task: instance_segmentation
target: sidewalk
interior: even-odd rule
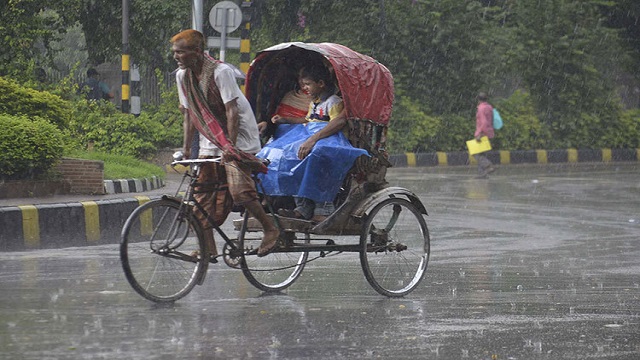
[[[121,229],[128,216],[137,206],[152,199],[159,198],[164,194],[175,195],[182,179],[182,175],[172,171],[167,173],[164,187],[142,192],[135,192],[99,195],[61,195],[33,198],[0,199],[0,251],[14,251],[118,243]]]
[[[0,199],[0,251],[15,251],[118,243],[122,226],[131,212],[142,203],[166,194],[175,195],[183,175],[168,169],[164,187],[142,192],[121,193],[102,195],[63,195],[35,198]],[[568,149],[558,150],[491,151],[486,154],[493,163],[501,165],[520,164],[550,164],[596,162],[640,161],[640,149]],[[466,166],[475,164],[475,159],[465,152],[410,153],[391,155],[389,161],[396,167]]]
[[[167,173],[165,180],[165,186],[151,190],[135,192],[115,193],[100,195],[57,195],[45,197],[23,198],[0,199],[0,209],[4,207],[13,206],[51,204],[58,204],[89,201],[101,201],[115,199],[120,199],[128,197],[134,197],[139,195],[146,196],[153,196],[167,194],[174,194],[183,176],[175,172]]]

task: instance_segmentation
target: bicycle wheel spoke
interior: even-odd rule
[[[123,230],[120,250],[123,268],[128,281],[139,294],[150,300],[158,302],[174,301],[186,295],[198,282],[200,278],[206,270],[207,262],[200,257],[196,258],[190,254],[197,252],[203,255],[204,251],[199,235],[200,227],[196,220],[182,209],[179,202],[165,199],[148,202],[134,211],[125,224]]]
[[[242,258],[241,267],[244,275],[251,284],[263,291],[277,291],[285,289],[293,283],[301,274],[308,256],[308,252],[280,252],[276,249],[275,251],[264,257],[258,257],[257,255],[245,253]],[[248,232],[246,226],[243,226],[239,234],[240,246],[246,250],[257,250],[261,241],[262,236],[262,232]],[[304,243],[308,243],[308,237],[301,234],[296,234],[303,238],[296,240]],[[296,236],[292,233],[287,233],[283,237],[291,237]],[[282,246],[282,236],[280,240]]]
[[[413,290],[423,278],[427,266],[429,255],[429,237],[427,227],[422,216],[412,203],[406,200],[398,198],[390,198],[377,205],[370,213],[361,237],[361,263],[365,276],[374,289],[380,293],[389,296],[402,296]]]

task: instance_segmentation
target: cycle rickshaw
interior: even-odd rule
[[[385,180],[386,170],[390,165],[385,148],[386,133],[393,101],[393,79],[388,69],[374,59],[335,43],[283,43],[261,51],[253,61],[247,74],[245,91],[258,119],[269,119],[274,105],[295,85],[278,78],[278,71],[284,66],[297,66],[296,62],[321,62],[331,69],[339,94],[343,100],[348,120],[348,138],[352,145],[367,150],[370,157],[360,156],[350,170],[335,201],[336,211],[321,223],[277,216],[267,201],[274,221],[281,231],[278,248],[264,258],[256,255],[262,236],[260,224],[245,211],[242,218],[232,221],[238,237],[230,237],[218,226],[213,226],[225,244],[219,257],[229,266],[240,269],[251,284],[265,292],[282,290],[293,284],[301,275],[306,264],[313,260],[342,253],[358,253],[366,280],[378,293],[391,297],[404,296],[416,288],[425,275],[430,253],[430,240],[425,218],[427,211],[418,197],[406,188],[388,186]],[[123,268],[128,281],[141,296],[156,302],[171,302],[186,296],[196,285],[204,283],[210,258],[198,254],[208,254],[200,225],[193,213],[194,206],[203,209],[192,197],[200,164],[218,159],[201,160],[175,160],[172,165],[187,165],[183,180],[186,191],[147,202],[135,209],[122,229],[120,252]],[[259,192],[261,182],[255,177]]]

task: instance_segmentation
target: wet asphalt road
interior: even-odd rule
[[[363,277],[357,254],[346,254],[309,263],[300,279],[283,294],[264,296],[247,282],[240,271],[218,264],[211,266],[205,284],[175,304],[159,306],[145,300],[130,289],[121,269],[116,245],[0,254],[0,359],[630,359],[640,359],[640,164],[584,164],[577,166],[503,166],[488,180],[476,180],[471,167],[392,169],[387,177],[391,184],[409,188],[419,195],[429,211],[427,222],[431,235],[431,258],[427,274],[419,288],[405,298],[389,299],[375,293]]]

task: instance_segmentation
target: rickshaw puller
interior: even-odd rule
[[[253,167],[266,171],[260,160],[251,154],[259,151],[261,145],[255,117],[249,104],[237,85],[232,69],[227,65],[212,58],[204,52],[204,35],[196,30],[185,30],[174,36],[171,40],[174,57],[180,68],[176,75],[180,103],[184,109],[184,154],[189,155],[195,127],[200,134],[200,157],[223,156],[226,166],[207,162],[206,166],[223,168],[226,173],[226,178],[231,196],[236,204],[243,205],[262,225],[264,234],[257,256],[264,256],[276,247],[279,232],[260,204],[251,174]],[[207,212],[217,216],[216,222],[224,222],[231,209],[222,201],[223,212],[216,214],[216,201],[211,193],[194,194]],[[217,254],[211,226],[201,213],[199,218],[205,230],[205,239],[213,256]],[[209,175],[214,176],[223,169],[203,169],[200,174],[202,182],[216,179],[205,179]]]

